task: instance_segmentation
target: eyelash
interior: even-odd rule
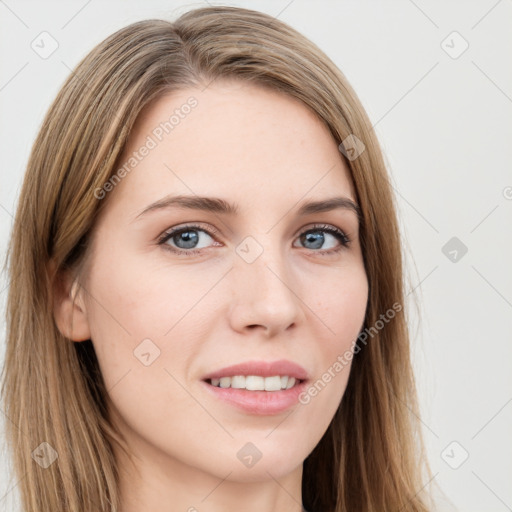
[[[179,249],[169,246],[166,242],[174,236],[183,232],[194,230],[205,232],[213,238],[219,232],[213,228],[207,229],[196,224],[190,224],[164,233],[159,239],[157,243],[167,250],[175,254],[190,256],[200,254],[204,249],[193,249],[187,250]],[[333,235],[341,243],[338,248],[326,250],[312,250],[313,252],[322,256],[328,256],[336,254],[350,245],[351,241],[350,237],[341,230],[330,225],[322,224],[317,224],[299,233],[298,238],[310,232],[317,232],[322,231]]]

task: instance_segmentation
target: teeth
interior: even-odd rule
[[[264,378],[260,376],[246,376],[245,381],[245,388],[248,390],[264,390],[265,388],[265,378]]]
[[[231,386],[231,378],[229,377],[224,377],[220,378],[220,387],[223,388],[227,388]]]
[[[296,380],[294,377],[284,376],[273,376],[269,377],[255,376],[239,376],[217,378],[211,379],[211,384],[216,387],[242,389],[264,391],[278,391],[292,388],[296,384]]]
[[[273,377],[268,377],[264,379],[265,390],[268,391],[277,391],[281,390],[281,380],[280,376],[275,376]]]
[[[231,377],[231,387],[234,388],[241,389],[245,388],[246,384],[246,377],[244,376],[233,376],[235,377]]]

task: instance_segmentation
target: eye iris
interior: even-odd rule
[[[173,240],[176,245],[181,248],[193,248],[198,240],[198,235],[196,231],[185,231],[174,235]],[[184,246],[180,246],[180,242],[184,242],[185,244]]]
[[[309,248],[320,249],[324,242],[324,238],[325,238],[322,232],[316,231],[318,232],[313,232],[307,233],[302,236],[303,242],[303,243],[312,242],[313,242],[314,246]]]

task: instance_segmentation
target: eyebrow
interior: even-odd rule
[[[237,204],[232,204],[220,198],[181,195],[177,196],[167,196],[149,205],[140,212],[135,218],[134,221],[151,212],[174,207],[195,210],[210,212],[234,216],[238,215],[240,211]],[[361,211],[359,206],[353,201],[346,197],[334,197],[322,200],[306,202],[301,205],[297,213],[300,217],[316,213],[328,212],[337,209],[342,209],[354,212],[360,221],[361,215]]]

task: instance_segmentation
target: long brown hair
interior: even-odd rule
[[[106,391],[90,340],[72,344],[58,330],[53,315],[53,289],[63,270],[79,275],[88,254],[88,242],[101,206],[109,199],[99,201],[94,193],[112,177],[131,130],[142,108],[161,95],[193,86],[207,87],[214,79],[231,78],[250,81],[299,99],[316,113],[339,144],[352,134],[364,144],[364,151],[356,158],[346,158],[361,211],[360,241],[370,289],[364,328],[372,338],[358,345],[344,397],[326,433],[304,463],[302,490],[304,506],[310,511],[337,512],[427,511],[429,499],[420,492],[430,475],[417,417],[417,400],[410,358],[409,338],[405,312],[401,244],[392,192],[382,153],[368,117],[346,78],[320,49],[294,29],[266,14],[246,9],[216,6],[189,11],[173,22],[155,19],[136,22],[118,31],[96,46],[78,65],[62,87],[47,114],[32,148],[19,200],[6,262],[10,278],[7,307],[7,348],[1,391],[9,421],[6,426],[24,511],[54,512],[117,511],[119,503],[118,477],[112,445],[124,441],[106,418]],[[58,454],[58,462],[44,468],[32,461],[34,449],[41,458]],[[382,329],[374,328],[383,314],[391,308],[397,313]]]

